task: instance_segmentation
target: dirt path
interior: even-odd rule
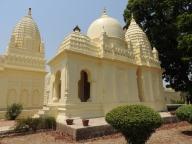
[[[68,137],[58,132],[54,131],[50,131],[48,132],[42,132],[34,134],[22,136],[8,137],[0,140],[0,144],[64,144],[62,143],[67,144],[71,143],[78,144],[76,143],[93,144],[126,144],[124,137],[119,134],[97,138],[85,141],[77,142],[75,142]],[[185,122],[179,122],[181,123],[165,125],[158,129],[151,137],[147,142],[147,144],[192,144],[192,125],[188,124]]]
[[[15,122],[14,120],[8,120],[6,121],[2,119],[0,119],[0,127],[7,126],[13,126]]]

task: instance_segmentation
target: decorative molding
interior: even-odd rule
[[[18,64],[20,64],[18,65],[23,64],[31,66],[38,66],[45,67],[46,63],[46,60],[38,58],[26,56],[17,55],[13,54],[7,54],[9,55],[4,55],[0,56],[0,64],[6,64],[4,65],[11,63]]]

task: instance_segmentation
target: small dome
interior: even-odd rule
[[[146,34],[143,31],[138,25],[135,21],[133,17],[133,16],[132,14],[132,19],[130,24],[125,35],[126,37],[126,41],[131,41],[131,43],[133,46],[137,46],[136,45],[138,41],[139,40],[142,46],[142,51],[143,51],[145,55],[152,56],[152,52],[150,51],[152,51],[151,46],[148,39]]]
[[[87,35],[92,39],[99,38],[101,34],[101,32],[104,26],[107,35],[109,36],[107,37],[114,37],[119,38],[125,40],[125,37],[122,26],[121,25],[116,19],[108,17],[106,13],[106,9],[104,8],[102,17],[94,21],[90,26],[88,30]]]
[[[57,51],[57,54],[56,55],[62,52],[63,50],[71,48],[71,49],[75,48],[82,49],[92,48],[93,46],[91,45],[91,41],[89,37],[81,33],[80,34],[80,29],[77,25],[73,30],[73,32],[66,37],[62,42],[59,47]]]
[[[32,20],[31,13],[31,8],[29,8],[28,15],[21,19],[14,28],[12,34],[13,35],[15,36],[15,47],[18,48],[29,49],[33,50],[40,51],[40,42],[41,44],[40,34],[37,26],[33,19]]]

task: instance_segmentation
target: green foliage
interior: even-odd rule
[[[163,78],[170,84],[166,87],[170,87],[178,91],[188,91],[192,97],[192,80],[189,76],[192,71],[192,4],[191,0],[144,0],[146,1],[140,0],[129,0],[123,15],[124,17],[124,21],[129,25],[131,18],[132,12],[136,21],[144,31],[147,35],[150,42],[153,46],[155,46],[159,53],[159,58],[161,62],[161,66],[165,71],[163,74]]]
[[[128,143],[137,144],[144,144],[149,138],[154,131],[155,133],[155,129],[161,126],[163,122],[161,116],[154,110],[153,109],[146,106],[140,105],[125,105],[127,106],[123,106],[117,107],[112,110],[105,116],[105,120],[116,129],[120,131],[125,137]]]
[[[27,117],[29,118],[24,118],[16,120],[16,122],[14,126],[13,127],[15,132],[33,131],[35,131],[41,129],[56,129],[56,119],[53,117],[37,118]]]
[[[176,100],[178,101],[173,101],[172,104],[184,104],[184,101],[180,100]]]
[[[22,104],[20,103],[13,103],[13,104],[9,106],[9,104],[6,109],[5,119],[8,120],[15,120],[19,114],[20,114],[23,109]]]
[[[56,122],[55,117],[45,117],[44,120],[44,128],[47,129],[52,129],[50,128],[55,129],[56,129]]]
[[[183,105],[185,106],[180,106],[176,111],[176,113],[177,117],[181,119],[182,120],[187,121],[192,124],[192,105]]]

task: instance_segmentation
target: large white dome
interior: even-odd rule
[[[101,34],[102,29],[103,31],[103,26],[105,30],[107,35],[109,36],[107,37],[114,37],[119,38],[125,40],[125,37],[122,26],[121,25],[116,19],[108,17],[106,13],[106,12],[105,8],[104,8],[102,17],[94,21],[90,26],[88,30],[87,35],[92,39],[99,38]]]

